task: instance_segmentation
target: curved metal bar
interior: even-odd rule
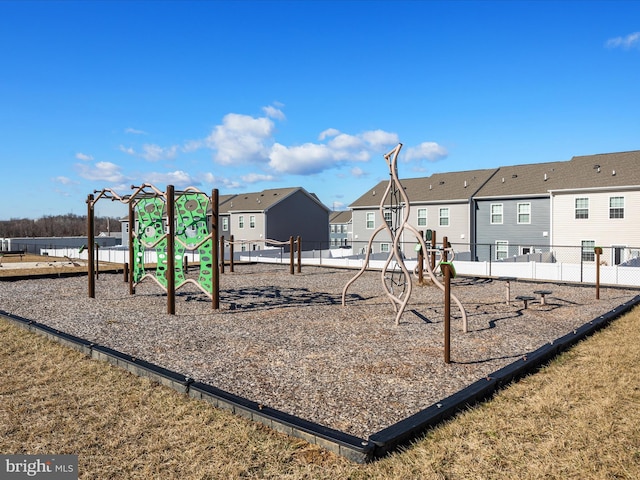
[[[373,240],[378,233],[383,230],[384,227],[381,224],[375,231],[371,237],[368,243],[366,254],[363,264],[359,272],[353,277],[349,280],[343,289],[342,296],[342,306],[345,306],[345,301],[346,293],[350,285],[352,284],[363,274],[367,267],[369,261],[371,248]]]

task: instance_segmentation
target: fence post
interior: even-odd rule
[[[448,263],[447,264],[448,258],[447,251],[448,239],[445,235],[443,239],[442,259],[441,268],[444,267],[444,272],[442,272],[444,276],[444,362],[449,365],[450,361],[450,269]]]
[[[297,236],[297,263],[298,261],[297,268],[297,273],[301,273],[301,250],[302,252],[301,245],[301,236]]]
[[[294,275],[294,237],[290,236],[289,242],[290,250],[290,274]]]

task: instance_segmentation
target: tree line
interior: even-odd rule
[[[25,237],[50,237],[83,236],[87,236],[87,215],[82,216],[73,214],[45,216],[38,219],[30,219],[26,218],[5,220],[0,220],[0,237],[8,238]],[[121,225],[119,219],[114,217],[94,217],[95,233],[96,236],[102,232],[121,232]]]

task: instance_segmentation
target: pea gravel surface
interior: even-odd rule
[[[121,274],[101,274],[96,281],[96,299],[88,296],[87,277],[47,278],[0,282],[0,310],[35,321],[150,362],[237,395],[329,427],[364,438],[435,403],[637,296],[638,290],[600,287],[600,300],[595,299],[595,286],[511,282],[510,303],[506,302],[506,283],[491,279],[455,278],[451,290],[466,308],[469,332],[462,332],[461,313],[453,301],[451,308],[451,364],[443,362],[444,293],[435,286],[414,284],[411,298],[399,325],[395,324],[395,310],[382,289],[380,272],[367,271],[348,289],[345,306],[341,305],[343,287],[357,272],[353,270],[304,266],[300,274],[291,275],[287,266],[263,264],[236,264],[234,273],[220,274],[220,310],[213,310],[211,300],[192,283],[176,290],[176,315],[167,314],[167,298],[157,283],[150,278],[138,285],[132,296]],[[552,290],[543,306],[537,294],[526,310],[517,295],[531,295],[538,289]]]

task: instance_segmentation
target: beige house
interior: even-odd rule
[[[640,255],[640,225],[634,213],[640,211],[640,151],[625,152],[574,157],[562,165],[560,173],[564,181],[562,187],[550,190],[551,206],[551,244],[556,245],[582,245],[582,261],[594,261],[593,247],[598,246],[603,248],[602,262],[611,265],[622,264]],[[562,256],[562,249],[557,249],[558,258]],[[557,258],[561,261],[570,259]]]

